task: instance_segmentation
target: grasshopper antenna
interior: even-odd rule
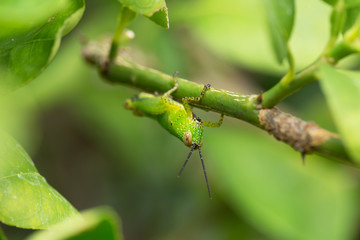
[[[179,178],[181,174],[187,163],[189,159],[192,154],[193,151],[197,146],[199,150],[199,153],[202,165],[205,178],[208,191],[209,197],[211,200],[212,198],[212,194],[211,196],[210,188],[208,182],[205,166],[201,152],[200,146],[199,146],[194,143],[181,169],[179,172],[178,176]]]
[[[179,172],[178,176],[179,178],[188,161],[192,153],[196,146],[195,142],[192,146],[192,147],[183,165],[180,171]]]
[[[205,166],[201,152],[200,146],[198,146],[199,152],[200,157],[202,165],[205,178],[208,191],[209,197],[211,200],[212,198],[212,197],[210,189],[208,182],[208,180],[206,172]]]

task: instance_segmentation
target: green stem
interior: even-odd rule
[[[317,80],[316,70],[317,70],[319,66],[326,62],[323,58],[321,58],[309,67],[303,71],[297,74],[294,78],[290,83],[285,83],[281,81],[267,91],[262,95],[262,107],[269,108],[275,106],[289,96],[293,94],[301,89],[307,85]]]
[[[164,74],[153,69],[146,68],[140,65],[131,63],[123,59],[109,66],[106,72],[103,72],[103,77],[107,80],[113,83],[121,83],[147,91],[152,92],[165,92],[174,86],[173,76]],[[211,88],[202,99],[201,103],[193,102],[191,104],[198,107],[231,116],[248,122],[256,126],[260,127],[258,116],[258,111],[256,108],[256,95],[245,95],[218,89],[211,87]],[[189,96],[197,96],[202,90],[204,86],[181,78],[177,78],[179,86],[177,90],[171,95],[176,99],[180,100],[184,97]]]
[[[280,81],[283,85],[287,85],[291,83],[293,80],[295,72],[295,65],[294,58],[291,52],[289,45],[287,43],[287,55],[289,67],[289,69],[287,73]]]
[[[327,54],[327,56],[330,62],[335,64],[340,60],[351,54],[360,52],[360,49],[356,48],[356,47],[355,43],[348,42],[343,40],[334,46]]]
[[[165,92],[172,88],[174,83],[172,75],[167,75],[156,70],[145,67],[126,60],[120,57],[116,58],[116,61],[108,63],[107,67],[104,71],[103,65],[106,60],[106,50],[102,44],[94,43],[88,43],[83,50],[83,55],[86,60],[100,70],[104,79],[112,83],[120,83],[146,91],[153,92]],[[245,95],[211,87],[204,96],[201,102],[193,102],[190,104],[204,109],[221,113],[228,116],[240,119],[269,132],[269,130],[264,123],[260,121],[259,117],[264,112],[259,104],[257,95]],[[330,138],[318,146],[310,146],[312,151],[318,154],[324,155],[333,159],[340,159],[352,165],[352,161],[346,153],[343,142],[332,133]],[[175,99],[180,99],[187,96],[198,96],[203,89],[203,85],[182,79],[178,79],[179,87],[172,95]],[[310,69],[299,74],[297,79],[291,83],[292,89],[299,89],[299,85],[303,85],[314,80],[315,75],[312,69]],[[286,142],[292,142],[289,138]],[[313,68],[316,69],[316,63]],[[301,120],[299,122],[307,123]]]
[[[340,138],[331,138],[320,146],[314,148],[314,151],[319,155],[327,157],[331,155],[333,159],[341,162],[342,163],[356,167],[357,166],[354,162],[346,160],[351,158],[350,157],[346,151]]]
[[[112,40],[111,47],[109,53],[108,58],[111,62],[117,56],[118,50],[119,47],[122,34],[126,26],[135,18],[136,14],[136,13],[129,9],[129,8],[122,6],[119,13],[117,27]]]

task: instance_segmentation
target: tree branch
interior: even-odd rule
[[[337,134],[333,133],[321,128],[314,123],[306,122],[289,114],[284,113],[275,108],[267,109],[261,109],[261,96],[255,95],[245,95],[232,92],[211,87],[204,96],[201,102],[193,102],[192,105],[208,110],[221,113],[228,116],[240,119],[249,123],[266,131],[272,135],[277,139],[291,146],[296,150],[302,153],[315,153],[321,155],[353,165],[354,163],[346,152],[342,141]],[[145,91],[154,92],[165,92],[174,86],[173,77],[160,72],[134,63],[119,56],[112,62],[107,61],[107,56],[109,49],[109,45],[94,42],[90,42],[83,47],[83,56],[88,62],[99,70],[104,79],[112,83],[119,83],[138,88]],[[187,96],[198,96],[204,86],[193,82],[178,78],[179,88],[171,95],[178,100]]]

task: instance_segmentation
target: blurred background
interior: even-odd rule
[[[244,239],[255,240],[286,239],[360,239],[359,217],[360,211],[359,170],[318,156],[310,155],[306,157],[306,165],[302,166],[300,154],[284,144],[275,140],[265,132],[239,120],[226,117],[220,129],[205,128],[203,152],[213,199],[209,200],[200,161],[196,151],[180,179],[176,176],[190,149],[152,120],[135,116],[123,108],[124,100],[140,92],[126,86],[108,84],[100,78],[97,72],[82,60],[80,35],[93,40],[114,32],[120,3],[113,0],[87,0],[85,13],[79,25],[63,39],[59,52],[48,68],[36,79],[13,93],[0,103],[2,111],[0,123],[28,152],[40,172],[52,186],[80,210],[102,205],[112,206],[121,217],[125,240],[142,239],[215,239]],[[204,84],[210,83],[215,87],[248,94],[266,90],[276,83],[286,70],[286,66],[277,65],[272,51],[261,1],[215,0],[168,0],[170,30],[162,29],[141,15],[129,26],[136,34],[127,51],[135,61],[169,74],[179,71],[179,77]],[[298,70],[310,64],[321,52],[328,38],[330,8],[320,0],[297,0],[296,20],[291,42]],[[305,120],[312,121],[329,130],[336,131],[318,83],[314,83],[279,104],[281,109]],[[8,239],[22,239],[31,232],[2,225]],[[216,121],[219,115],[195,109],[196,114],[203,119]],[[356,59],[350,58],[343,64],[356,69]]]

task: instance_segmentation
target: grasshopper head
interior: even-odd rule
[[[196,137],[193,139],[191,131],[187,131],[189,132],[185,132],[183,136],[183,142],[186,146],[190,147],[194,144],[196,145],[195,149],[198,149],[199,146],[202,147],[203,143],[202,137],[200,140],[198,137]]]
[[[195,149],[198,149],[199,145],[201,147],[203,143],[203,139],[202,141],[203,135],[203,127],[202,122],[197,120],[198,119],[194,119],[193,124],[190,124],[188,125],[189,129],[184,133],[183,138],[183,143],[187,146],[191,147],[194,143],[196,145]]]
[[[135,115],[139,116],[143,116],[144,114],[144,104],[142,104],[150,99],[153,99],[155,96],[151,94],[147,93],[141,93],[135,96],[130,99],[127,99],[125,102],[124,107],[129,110],[132,110]],[[146,109],[145,112],[146,114]]]
[[[133,103],[132,99],[127,99],[124,104],[125,109],[130,110],[133,108]]]
[[[132,110],[134,114],[134,115],[141,116],[143,115],[143,112],[137,109],[134,104],[137,100],[136,101],[137,97],[133,97],[135,98],[127,99],[124,104],[125,109]]]

